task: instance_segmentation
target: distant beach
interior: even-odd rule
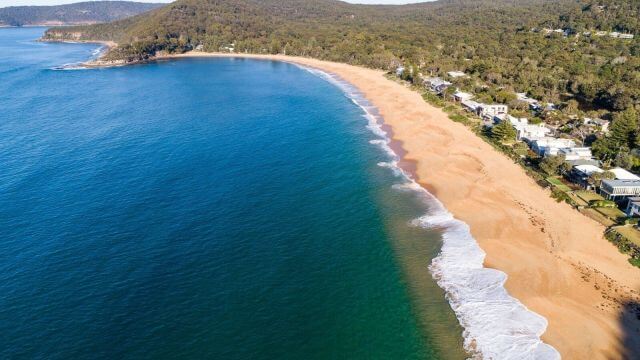
[[[508,276],[505,286],[509,293],[533,311],[548,320],[548,327],[541,337],[568,359],[589,358],[628,358],[630,349],[640,350],[640,323],[633,311],[639,302],[640,276],[612,244],[603,239],[601,225],[571,209],[567,204],[556,202],[515,164],[460,124],[449,120],[446,113],[426,103],[419,94],[399,83],[387,79],[382,71],[311,59],[276,55],[246,55],[193,52],[179,55],[165,56],[159,59],[191,57],[241,57],[285,61],[315,68],[337,75],[357,87],[379,110],[392,135],[392,146],[403,156],[398,165],[412,174],[416,181],[438,198],[455,217],[469,225],[471,233],[486,253],[485,266],[505,272]]]

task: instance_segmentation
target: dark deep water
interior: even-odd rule
[[[430,276],[426,267],[439,250],[439,235],[407,224],[425,209],[411,194],[391,189],[396,179],[390,171],[377,165],[387,156],[369,141],[376,138],[367,128],[362,110],[330,83],[296,66],[277,62],[223,59],[197,59],[100,70],[53,71],[53,67],[89,59],[96,45],[35,43],[43,28],[0,29],[0,358],[71,358],[352,359],[426,359],[462,357],[461,330],[442,293]]]

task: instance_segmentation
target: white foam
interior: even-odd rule
[[[519,301],[509,295],[504,286],[507,277],[505,273],[494,269],[484,268],[485,253],[473,237],[467,224],[454,218],[436,198],[414,180],[411,175],[398,166],[399,157],[393,151],[389,145],[390,140],[381,125],[383,119],[379,116],[377,111],[359,92],[355,87],[335,75],[326,73],[319,70],[300,66],[304,69],[327,80],[336,85],[356,104],[362,108],[368,121],[367,127],[379,138],[369,141],[384,150],[390,156],[390,161],[377,163],[381,167],[391,168],[394,173],[404,179],[403,183],[393,185],[394,189],[401,191],[413,191],[424,200],[430,210],[428,214],[412,221],[412,225],[441,231],[443,242],[441,252],[430,264],[429,269],[439,286],[445,290],[447,299],[463,328],[464,347],[474,359],[539,360],[549,360],[560,359],[560,354],[552,347],[540,339],[548,324],[545,318],[529,310]]]

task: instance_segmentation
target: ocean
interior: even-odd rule
[[[373,107],[337,79],[287,63],[236,59],[187,59],[108,69],[60,70],[96,55],[97,45],[36,43],[44,28],[0,28],[0,358],[95,359],[185,358],[242,359],[463,359],[463,328],[428,268],[441,249],[446,232],[436,226],[417,226],[430,207],[395,167]]]

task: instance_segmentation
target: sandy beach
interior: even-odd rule
[[[249,55],[245,57],[279,60],[301,64],[336,74],[357,87],[378,108],[392,132],[394,144],[403,154],[402,166],[413,173],[418,182],[436,196],[456,217],[469,225],[473,235],[487,255],[485,265],[508,273],[507,290],[529,308],[547,319],[550,324],[542,339],[557,349],[565,359],[630,359],[640,357],[640,321],[633,310],[640,302],[640,270],[631,266],[624,255],[603,238],[604,227],[564,204],[550,198],[548,191],[538,186],[519,166],[484,142],[463,125],[450,120],[445,113],[425,102],[419,94],[398,83],[385,78],[383,72],[354,66],[298,57]],[[189,53],[171,57],[231,56],[227,54]]]

